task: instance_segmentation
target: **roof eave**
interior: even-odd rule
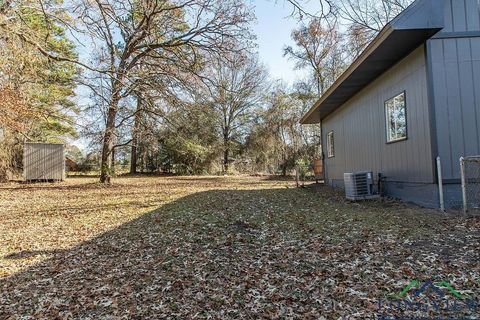
[[[325,117],[343,104],[399,61],[439,31],[444,27],[444,19],[443,6],[439,5],[438,0],[417,0],[384,27],[381,31],[362,53],[320,98],[301,119],[300,124],[313,124],[318,123]],[[391,51],[388,45],[400,47],[400,52]],[[319,110],[326,106],[328,110]],[[382,58],[382,54],[388,55]]]
[[[301,119],[300,124],[314,124],[320,122],[320,115],[318,115],[318,121],[312,122],[311,118],[313,114],[317,109],[338,87],[342,83],[365,61],[386,38],[393,32],[393,27],[388,23],[377,36],[366,48],[360,55],[347,69],[329,88]]]

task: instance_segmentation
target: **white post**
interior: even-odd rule
[[[295,173],[296,187],[299,188],[300,186],[300,182],[299,167],[297,164],[295,167]]]
[[[444,196],[443,189],[443,182],[442,173],[441,160],[439,156],[438,156],[436,160],[437,162],[437,170],[438,184],[439,192],[440,208],[442,212],[445,212]]]
[[[462,156],[460,159],[461,179],[462,190],[463,206],[463,210],[466,215],[468,209],[467,202],[466,184],[465,173],[465,160]]]

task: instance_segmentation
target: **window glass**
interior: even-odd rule
[[[328,133],[327,138],[327,153],[329,158],[334,157],[334,135],[333,131],[332,131]]]
[[[386,118],[387,142],[391,142],[403,140],[407,138],[407,125],[406,112],[405,93],[401,93],[401,94],[385,102]]]

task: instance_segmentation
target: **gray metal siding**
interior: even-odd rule
[[[441,36],[442,33],[461,32],[480,31],[480,0],[442,0],[444,5],[445,19],[444,21],[445,25],[444,29],[437,36]]]
[[[443,174],[444,179],[460,179],[459,157],[463,156],[480,155],[480,37],[466,38],[432,39],[429,44],[430,49],[429,56],[432,67],[433,95],[435,110],[436,134],[438,153],[442,160]]]
[[[424,46],[422,46],[408,56],[365,88],[322,122],[324,143],[328,132],[334,130],[335,148],[335,158],[325,158],[327,180],[343,179],[343,174],[347,172],[371,170],[376,173],[380,172],[386,175],[389,181],[396,181],[430,183],[434,182],[433,167],[433,160],[431,152],[430,124],[428,106],[427,87]],[[386,144],[386,131],[384,101],[404,91],[406,92],[408,140],[390,144]]]
[[[65,180],[65,158],[64,145],[58,144],[30,143],[26,143],[24,149],[24,179],[28,181],[33,180]]]

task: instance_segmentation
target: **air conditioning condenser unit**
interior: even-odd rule
[[[344,173],[344,181],[346,196],[346,198],[353,201],[373,199],[379,198],[380,196],[376,190],[373,176],[373,172],[365,171],[366,172]]]

